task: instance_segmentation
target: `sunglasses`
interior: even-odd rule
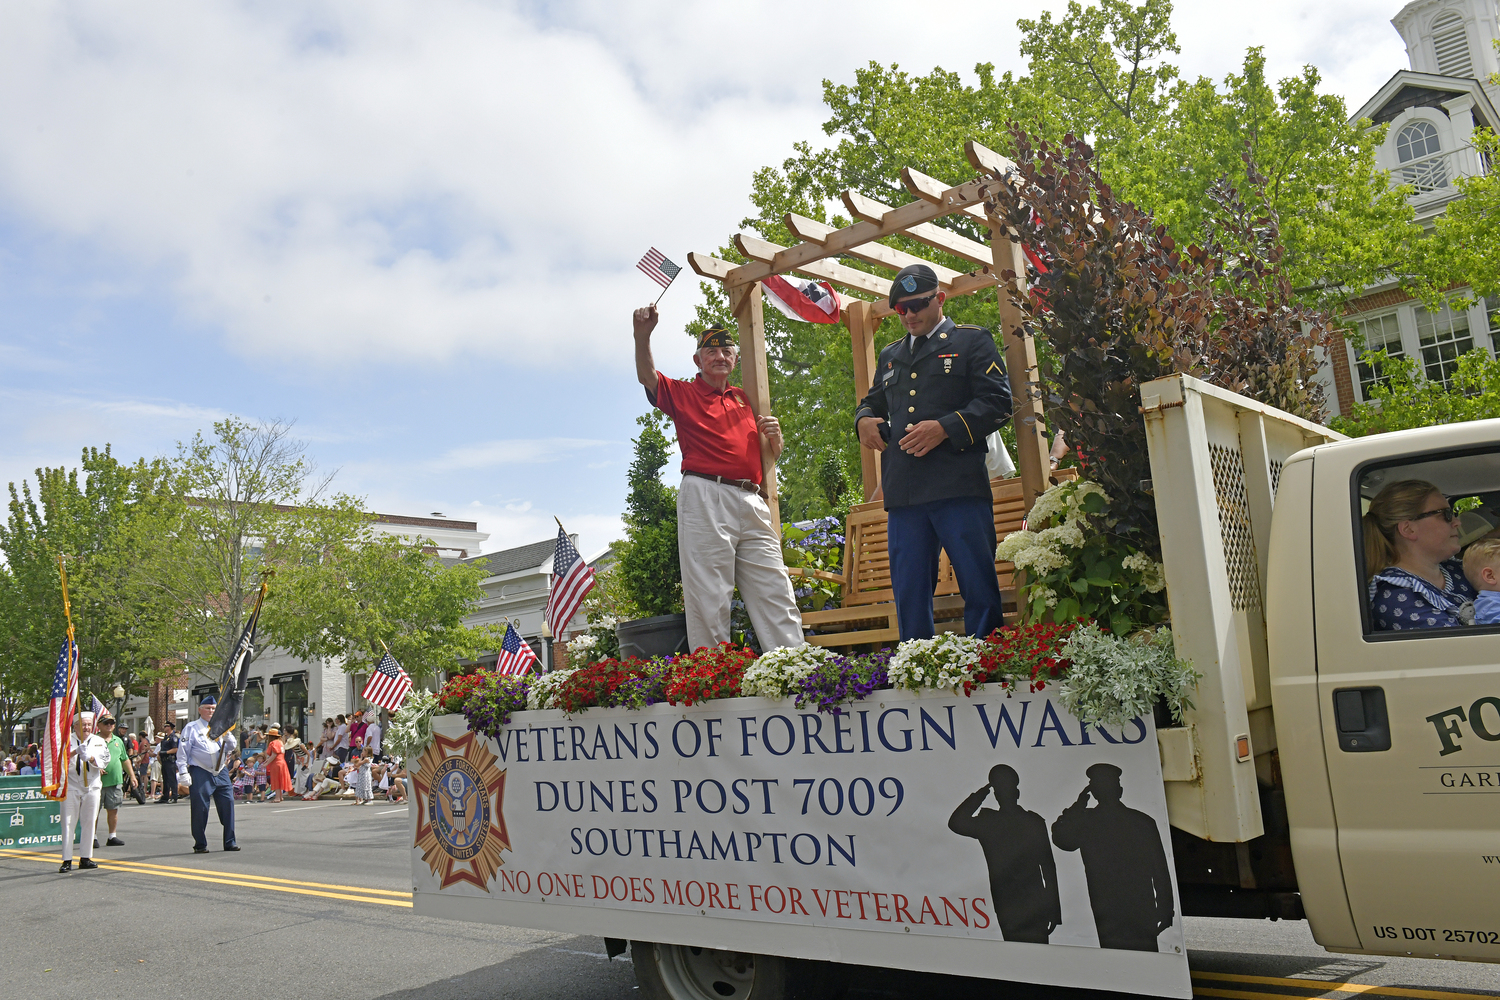
[[[936,296],[936,292],[934,294],[918,299],[913,299],[895,303],[893,307],[898,314],[905,315],[923,311],[930,305]]]
[[[1451,507],[1444,507],[1436,510],[1425,512],[1411,519],[1413,521],[1417,521],[1436,516],[1441,516],[1446,522],[1451,524],[1458,515]]]

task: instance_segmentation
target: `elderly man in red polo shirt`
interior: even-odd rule
[[[731,333],[716,326],[702,332],[694,358],[700,373],[692,381],[670,379],[655,369],[649,338],[659,319],[654,305],[637,309],[633,315],[637,374],[650,402],[673,420],[683,458],[683,479],[678,496],[678,533],[689,646],[694,649],[730,641],[730,600],[737,585],[762,649],[803,644],[801,618],[781,554],[779,535],[762,492],[761,437],[765,437],[773,455],[778,457],[784,444],[778,421],[770,415],[754,416],[745,391],[728,383],[739,357]]]

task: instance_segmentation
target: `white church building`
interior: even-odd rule
[[[1500,131],[1500,87],[1490,81],[1500,68],[1494,42],[1500,35],[1500,4],[1495,0],[1413,0],[1391,20],[1405,42],[1410,68],[1397,72],[1352,116],[1386,128],[1385,139],[1377,154],[1377,167],[1390,171],[1392,184],[1411,184],[1415,190],[1410,199],[1419,222],[1429,226],[1460,193],[1453,183],[1457,178],[1483,175],[1493,168],[1471,144],[1477,126]],[[1467,310],[1430,310],[1390,282],[1367,287],[1349,306],[1345,317],[1369,351],[1385,349],[1389,354],[1418,360],[1427,378],[1446,381],[1456,369],[1458,356],[1478,347],[1493,355],[1500,346],[1500,299],[1481,300]],[[1357,358],[1355,337],[1336,343],[1325,368],[1330,415],[1349,412],[1356,402],[1365,400],[1378,375]]]

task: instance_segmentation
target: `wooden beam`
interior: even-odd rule
[[[950,189],[941,181],[908,167],[902,169],[902,180],[909,190],[920,199],[936,205],[944,204]],[[956,206],[960,211],[978,220],[988,222],[982,206],[976,207],[972,204],[965,206]]]
[[[873,383],[876,361],[873,339],[874,323],[871,318],[873,303],[863,302],[850,302],[844,310],[844,319],[850,334],[853,360],[855,407],[864,398]],[[880,483],[880,454],[860,445],[860,453],[863,493],[866,502],[873,496]]]
[[[913,264],[925,264],[933,269],[945,291],[961,273],[946,267],[905,252],[872,241],[846,250],[846,254],[875,264],[899,270]],[[825,224],[788,212],[783,219],[789,230],[800,239],[822,244],[838,230]]]
[[[761,286],[757,283],[732,289],[730,293],[730,305],[737,325],[741,348],[741,367],[742,385],[756,417],[772,413],[770,401]],[[771,514],[771,522],[779,538],[780,524],[775,461],[765,437],[761,437],[760,442],[763,471],[763,484]]]
[[[694,252],[688,254],[689,265],[698,275],[722,281],[726,278],[736,265],[718,258]]]
[[[887,214],[879,224],[859,223],[836,232],[822,244],[802,243],[777,256],[774,263],[756,260],[734,269],[726,280],[728,286],[745,285],[773,274],[797,269],[809,273],[802,265],[841,254],[864,243],[903,232],[909,227],[960,211],[966,210],[990,197],[995,185],[1006,182],[992,178],[981,178],[944,191],[941,201],[919,200],[900,207]],[[982,208],[978,217],[983,218]]]
[[[996,272],[1013,271],[1016,277],[999,289],[998,303],[1001,320],[1005,361],[1012,392],[1013,405],[1012,416],[1018,447],[1016,463],[1021,477],[1025,508],[1029,511],[1038,496],[1048,488],[1050,481],[1049,444],[1043,417],[1042,388],[1034,341],[1020,308],[1011,300],[1011,288],[1026,289],[1026,260],[1020,243],[1011,240],[1003,224],[998,220],[991,230]]]
[[[982,266],[990,266],[993,258],[989,246],[930,223],[921,223],[907,228],[904,234],[919,242]],[[878,224],[887,212],[894,211],[891,207],[853,191],[846,190],[842,196],[844,203],[854,218]]]
[[[1016,163],[973,140],[968,140],[965,144],[966,156],[973,167],[980,172],[1002,177],[1016,169]]]
[[[738,234],[733,238],[737,248],[752,260],[773,268],[769,273],[782,273],[793,270],[843,287],[884,297],[889,295],[890,280],[827,260],[814,260],[789,267],[781,267],[776,265],[788,251],[784,248],[772,243],[742,234]],[[726,280],[726,286],[735,287],[730,282]]]

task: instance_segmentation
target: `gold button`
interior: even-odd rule
[[[917,373],[913,372],[910,377],[913,379],[917,379]]]
[[[940,339],[947,339],[948,336],[946,332],[940,334]]]
[[[914,412],[915,407],[910,407],[909,406],[908,411],[910,413]]]
[[[916,389],[915,391],[914,389],[909,391],[909,395],[914,396],[916,395]]]

